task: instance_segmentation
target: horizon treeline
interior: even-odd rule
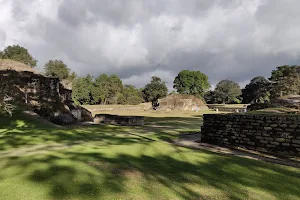
[[[241,90],[239,84],[231,80],[226,79],[222,80],[216,85],[214,90],[211,90],[211,86],[209,82],[209,77],[200,71],[183,70],[174,78],[173,85],[174,91],[171,91],[169,94],[190,94],[202,99],[211,104],[220,103],[263,103],[268,102],[272,99],[281,96],[295,94],[300,94],[300,66],[296,65],[286,65],[278,67],[271,72],[270,78],[266,78],[262,76],[255,77]],[[67,65],[61,60],[49,60],[44,66],[43,75],[51,77],[56,77],[61,80],[66,79],[72,82],[73,98],[74,102],[78,104],[130,104],[134,105],[146,102],[151,102],[155,104],[159,98],[162,98],[168,95],[168,88],[167,90],[166,82],[157,76],[153,76],[150,83],[141,88],[137,88],[132,85],[123,84],[121,78],[114,74],[110,75],[102,74],[97,77],[93,77],[89,75],[82,77],[77,76],[75,72],[71,72]],[[7,46],[3,51],[0,51],[0,59],[11,59],[25,64],[31,67],[36,67],[38,61],[29,53],[27,49],[18,45]]]

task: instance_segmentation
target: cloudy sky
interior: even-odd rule
[[[242,87],[253,77],[259,75],[269,77],[271,70],[280,65],[289,64],[300,64],[300,16],[299,12],[300,0],[0,0],[0,50],[6,46],[16,44],[26,47],[37,60],[39,69],[50,59],[62,59],[74,71],[80,75],[90,74],[97,76],[102,73],[115,74],[119,75],[125,83],[141,87],[150,81],[150,76],[157,75],[167,82],[170,89],[174,78],[182,69],[199,70],[208,75],[210,83],[214,85],[222,79],[230,79],[238,82]]]

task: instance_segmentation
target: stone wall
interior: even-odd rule
[[[247,106],[247,110],[250,111],[259,110],[269,108],[276,107],[278,106],[273,105],[270,103],[254,103],[256,104],[252,104]]]
[[[201,141],[214,144],[233,146],[239,146],[255,150],[262,151],[279,153],[293,155],[300,155],[300,115],[273,115],[227,114],[207,114],[203,116],[204,118],[204,122],[201,131]]]
[[[97,124],[103,123],[108,124],[122,125],[131,126],[140,126],[144,125],[144,117],[142,116],[124,116],[105,114],[97,114],[96,116],[95,114],[94,122]]]
[[[40,104],[48,102],[54,102],[59,100],[59,80],[55,78],[48,78],[41,75],[28,72],[20,72],[12,71],[6,70],[8,71],[0,71],[1,80],[2,84],[2,87],[7,87],[7,93],[11,96],[15,98],[15,101],[19,101],[28,104]]]
[[[237,112],[241,113],[249,111],[247,110],[247,106],[243,107],[226,107],[222,105],[214,105],[216,104],[211,105],[213,104],[209,105],[209,104],[207,105],[209,109],[212,109],[216,111],[217,110],[221,112],[230,112],[234,113]]]
[[[127,105],[122,106],[112,107],[102,106],[100,105],[99,107],[95,108],[89,108],[88,110],[92,112],[96,112],[109,111],[136,111],[143,110],[146,108],[143,106],[125,106]]]
[[[64,88],[60,82],[58,78],[54,78],[46,77],[42,75],[31,72],[26,71],[22,72],[11,70],[0,71],[0,83],[1,89],[6,94],[13,98],[13,104],[25,110],[31,110],[37,113],[41,116],[49,120],[54,123],[62,125],[70,124],[76,122],[76,119],[69,110],[66,106],[66,102],[71,100],[71,91]]]

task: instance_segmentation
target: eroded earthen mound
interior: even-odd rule
[[[8,59],[0,59],[0,71],[9,70],[17,71],[18,72],[31,72],[35,74],[38,72],[29,66],[24,64],[23,63]]]
[[[189,111],[198,110],[196,109],[201,110],[208,109],[205,102],[198,98],[192,95],[180,94],[172,94],[174,95],[170,95],[164,98],[159,100],[159,109],[162,110],[168,110],[166,109],[175,110],[191,110]]]

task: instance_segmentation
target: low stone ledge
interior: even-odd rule
[[[118,125],[129,126],[143,126],[144,124],[144,116],[124,116],[105,114],[96,114],[94,118],[94,123],[99,124],[103,123],[106,124]]]

